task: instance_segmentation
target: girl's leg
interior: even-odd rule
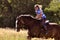
[[[45,23],[46,19],[44,19],[46,18],[42,19],[42,24],[46,32],[47,35],[47,27]]]

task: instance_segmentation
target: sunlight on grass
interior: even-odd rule
[[[27,40],[27,31],[23,30],[22,32],[22,30],[19,32],[17,32],[12,29],[4,29],[0,28],[0,40]],[[41,39],[43,38],[32,38],[32,40],[39,40],[37,39],[43,40]],[[55,40],[53,39],[43,39],[44,40]]]

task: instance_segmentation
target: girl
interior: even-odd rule
[[[37,5],[34,6],[36,14],[36,19],[41,19],[42,20],[42,24],[45,30],[47,31],[47,28],[45,24],[46,16],[43,12],[42,7],[42,5],[35,4]]]

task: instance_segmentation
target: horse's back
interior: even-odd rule
[[[49,23],[49,25],[59,25],[56,23]]]

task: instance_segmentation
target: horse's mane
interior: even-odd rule
[[[29,14],[25,14],[23,15],[23,14],[16,17],[19,18],[23,16],[29,16],[34,19],[36,19],[36,18]]]

